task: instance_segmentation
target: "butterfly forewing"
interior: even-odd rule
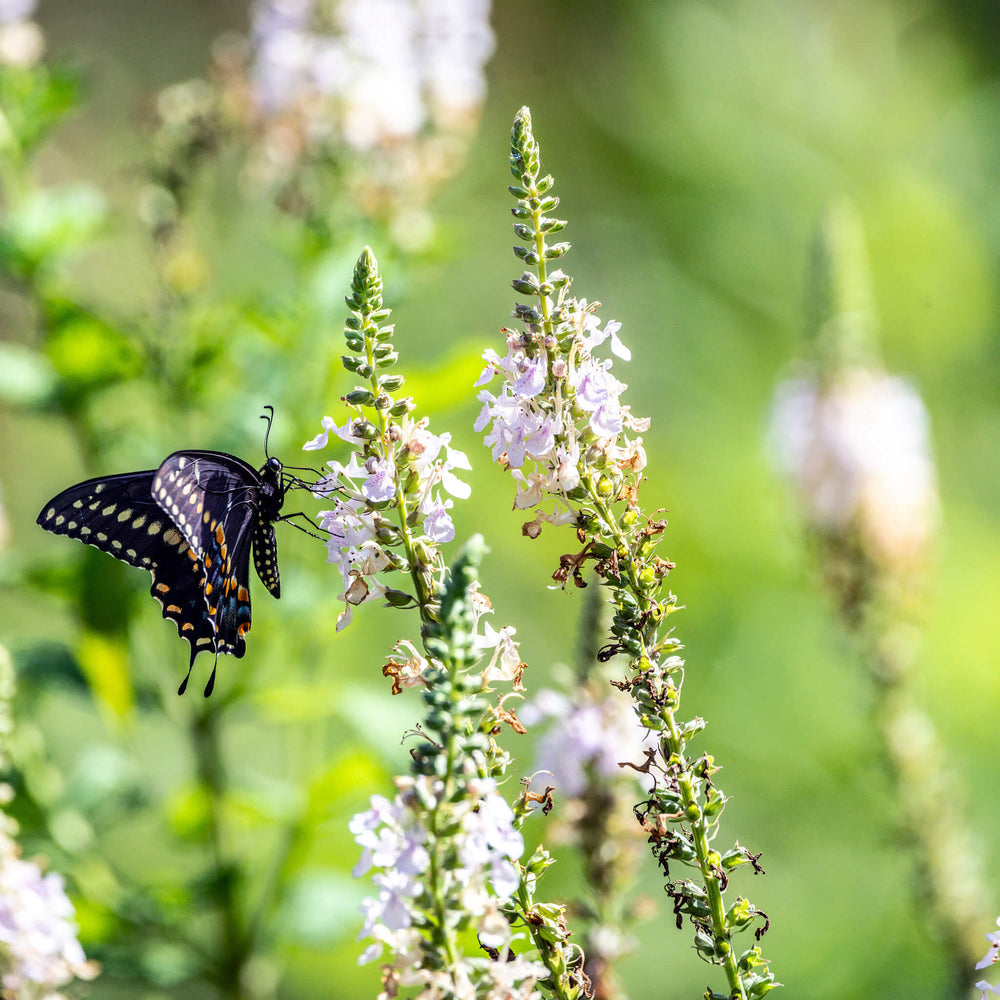
[[[192,661],[200,650],[214,647],[214,627],[205,619],[203,589],[204,575],[202,566],[173,522],[153,499],[151,489],[155,472],[147,471],[92,479],[69,488],[52,499],[38,516],[37,523],[54,533],[77,538],[127,563],[150,570],[152,577],[150,593],[160,603],[163,617],[174,622],[180,635],[191,643]]]

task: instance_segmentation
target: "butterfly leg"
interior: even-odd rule
[[[312,527],[317,528],[319,527],[307,513],[301,511],[279,516],[276,520],[291,523],[292,526],[317,539],[326,541],[327,537],[315,533],[291,521],[292,518],[301,517],[307,520]]]

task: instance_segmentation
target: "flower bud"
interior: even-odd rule
[[[351,405],[360,406],[373,406],[375,403],[375,398],[373,394],[370,390],[360,388],[356,388],[344,397],[345,401]]]

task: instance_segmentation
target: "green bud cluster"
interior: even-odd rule
[[[516,200],[516,205],[511,211],[516,221],[513,226],[515,235],[522,245],[515,245],[512,252],[527,266],[536,271],[525,271],[511,283],[516,292],[538,299],[538,306],[519,305],[516,310],[517,317],[530,326],[543,326],[545,333],[552,334],[555,317],[551,300],[554,293],[568,288],[571,278],[559,271],[548,273],[548,263],[564,256],[571,246],[568,242],[550,243],[546,239],[565,228],[567,222],[545,215],[559,207],[559,198],[549,193],[555,181],[550,174],[541,175],[539,147],[533,135],[529,108],[522,107],[515,117],[510,138],[510,171],[516,183],[507,188]]]
[[[344,335],[348,349],[355,353],[341,358],[345,369],[368,382],[368,386],[358,386],[344,398],[350,405],[372,408],[398,418],[411,411],[415,405],[409,396],[395,400],[392,394],[403,387],[405,380],[401,374],[388,374],[399,358],[392,346],[394,326],[383,322],[390,317],[391,310],[383,306],[381,278],[376,260],[370,248],[365,247],[355,266],[350,294],[345,300],[351,314],[345,322]]]

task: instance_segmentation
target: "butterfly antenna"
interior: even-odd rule
[[[265,440],[264,444],[265,452],[265,457],[270,458],[268,451],[268,442],[269,434],[273,420],[274,410],[273,406],[269,405],[265,405],[263,408],[270,412],[266,415],[262,414],[261,419],[267,420],[267,428],[265,434]]]

